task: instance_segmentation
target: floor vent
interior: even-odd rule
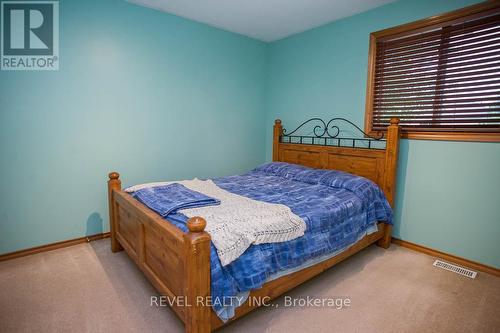
[[[477,276],[477,272],[449,263],[440,260],[436,260],[433,264],[436,268],[437,267],[450,271],[451,271],[456,273],[473,279]]]

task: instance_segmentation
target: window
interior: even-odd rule
[[[483,141],[500,141],[500,5],[496,2],[487,2],[453,12],[397,27],[371,33],[370,40],[369,66],[365,126],[366,132],[373,134],[384,130],[389,124],[390,119],[394,117],[400,118],[403,135],[408,138]]]

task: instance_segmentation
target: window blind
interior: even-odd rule
[[[398,117],[404,131],[432,131],[453,132],[457,131],[480,132],[500,132],[500,12],[497,10],[443,23],[438,26],[428,27],[378,39],[376,43],[376,51],[371,124],[372,130],[384,130],[389,124],[391,118]]]

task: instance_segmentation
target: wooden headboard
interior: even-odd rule
[[[334,118],[327,122],[319,118],[313,118],[306,121],[289,133],[285,132],[280,119],[275,120],[273,136],[273,161],[282,161],[317,168],[339,170],[362,176],[371,180],[378,184],[384,192],[391,206],[394,207],[399,144],[401,133],[398,118],[392,118],[385,134],[385,140],[381,141],[382,137],[374,138],[369,136],[353,123],[343,118]],[[341,129],[337,126],[330,126],[335,120],[341,120],[350,124],[363,134],[363,138],[343,138],[339,136]],[[388,224],[379,224],[383,229],[383,237],[378,241],[378,245],[384,248],[388,248],[391,242],[392,226]],[[292,135],[305,125],[312,122],[320,123],[313,128],[313,135]],[[357,141],[368,143],[362,147],[356,146]],[[353,142],[350,147],[343,146],[342,142]],[[385,147],[381,148],[377,145],[385,142]],[[331,141],[337,142],[337,146],[331,145]],[[330,129],[335,129],[334,134],[330,133]]]
[[[337,131],[333,136],[329,132],[331,121],[341,119],[355,126],[361,133],[365,134],[361,129],[352,123],[342,118],[334,118],[327,123],[316,117],[305,122],[288,135],[284,130],[280,119],[275,120],[273,144],[273,161],[287,162],[316,168],[340,170],[365,177],[377,183],[383,190],[389,202],[393,207],[394,201],[400,132],[399,119],[393,118],[388,126],[384,142],[378,138],[370,138],[365,136],[361,138],[342,138],[338,136],[340,132],[338,126],[333,126]],[[297,129],[311,121],[319,121],[321,126],[315,126],[313,136],[291,136]],[[342,141],[353,142],[351,147],[341,146]],[[366,147],[356,146],[356,141],[367,142]],[[339,146],[328,145],[328,140],[334,140]],[[307,137],[311,144],[303,144]],[[379,148],[384,143],[386,147]],[[379,147],[374,147],[377,143]]]

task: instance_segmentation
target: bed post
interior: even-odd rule
[[[185,323],[185,328],[187,333],[209,333],[211,330],[211,306],[207,303],[211,294],[210,289],[210,235],[204,231],[207,222],[202,217],[192,217],[187,221],[188,233],[184,235],[186,247],[186,263],[185,284],[186,288],[185,293],[188,304]]]
[[[275,161],[279,161],[279,144],[280,138],[283,133],[283,129],[282,127],[281,120],[280,119],[276,119],[274,124],[273,131],[273,153],[272,160]]]
[[[110,230],[111,242],[111,248],[112,252],[117,252],[123,250],[122,246],[120,244],[117,239],[116,234],[116,225],[117,221],[116,220],[115,209],[116,207],[114,203],[113,196],[113,190],[121,190],[121,181],[119,178],[119,173],[115,172],[111,172],[108,176],[109,177],[108,184],[108,202]]]
[[[283,133],[283,127],[281,124],[281,120],[277,118],[274,122],[273,131],[273,162],[275,162],[279,161],[279,148],[280,138]]]
[[[394,208],[394,204],[396,185],[397,170],[399,146],[399,142],[401,131],[399,124],[400,120],[397,118],[391,118],[390,125],[387,130],[387,141],[385,163],[385,173],[383,190],[392,208]],[[392,226],[384,223],[384,234],[377,244],[383,248],[388,248],[391,242]]]

